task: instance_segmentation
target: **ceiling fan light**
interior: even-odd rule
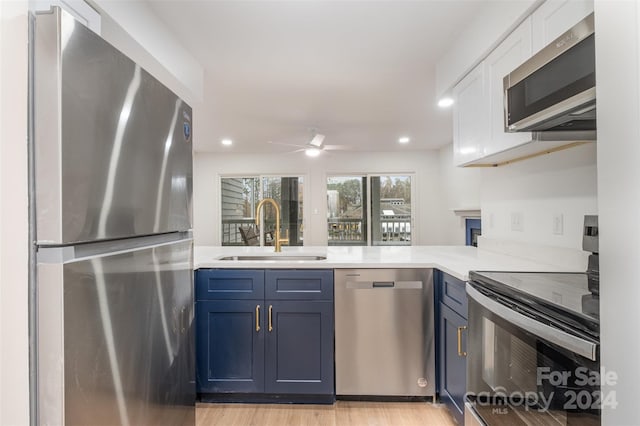
[[[442,97],[438,102],[438,106],[441,108],[446,108],[451,107],[454,103],[454,99],[450,97]]]
[[[305,149],[305,154],[310,157],[316,157],[320,154],[321,150],[317,148],[313,147],[311,147]]]

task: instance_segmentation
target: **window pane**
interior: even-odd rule
[[[328,177],[327,182],[327,205],[328,245],[367,245],[366,177]]]
[[[245,245],[240,232],[240,227],[248,229],[255,225],[255,208],[259,199],[259,186],[260,182],[259,178],[221,178],[221,208],[222,230],[222,245]]]
[[[263,180],[263,188],[264,198],[273,198],[281,207],[281,226],[282,238],[287,230],[289,233],[289,246],[299,246],[303,245],[303,190],[304,186],[302,177],[265,177]],[[265,212],[266,233],[275,231],[275,211],[272,207],[268,206]]]
[[[411,245],[411,176],[376,176],[371,178],[371,206],[372,240],[373,245]]]
[[[247,177],[243,178],[221,178],[222,234],[222,245],[260,245],[260,231],[263,231],[263,245],[273,245],[273,238],[275,234],[275,209],[268,204],[264,206],[264,229],[260,230],[255,225],[255,215],[257,205],[262,198],[272,198],[281,206],[281,229],[283,238],[288,229],[290,245],[303,245],[303,239],[303,181],[302,177]]]

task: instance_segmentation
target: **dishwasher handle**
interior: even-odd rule
[[[348,281],[346,284],[346,288],[350,290],[368,290],[380,288],[403,289],[423,289],[423,282],[418,280],[419,281]]]

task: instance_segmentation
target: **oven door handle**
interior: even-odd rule
[[[596,361],[597,355],[598,344],[549,326],[526,316],[516,312],[484,295],[467,283],[466,290],[469,297],[494,314],[528,332],[572,352],[580,355],[593,361]]]

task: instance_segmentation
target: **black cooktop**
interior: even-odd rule
[[[552,314],[554,318],[563,319],[573,323],[578,323],[587,328],[594,334],[599,335],[599,298],[591,293],[588,287],[588,278],[586,273],[519,272],[470,272],[470,281],[477,283],[494,291],[525,304],[533,308]]]

